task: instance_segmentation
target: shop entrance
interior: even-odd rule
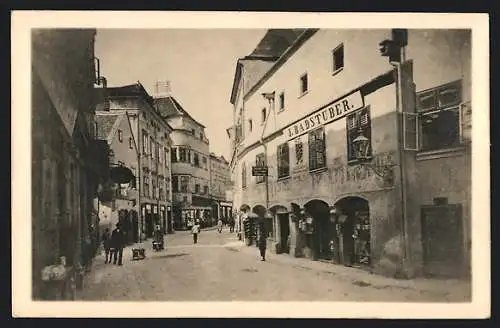
[[[146,233],[146,238],[151,238],[153,234],[154,223],[153,214],[151,213],[146,213],[145,220],[146,226],[145,229],[146,227],[145,235]]]
[[[369,212],[369,204],[367,200],[359,197],[347,197],[340,200],[335,204],[336,211],[336,229],[339,233],[339,255],[341,263],[348,266],[367,266],[371,265],[371,250],[370,246],[371,230],[371,226]]]
[[[280,228],[280,244],[281,252],[284,253],[289,253],[290,251],[290,245],[289,241],[290,233],[289,214],[287,213],[283,213],[285,214],[277,214],[279,224]]]
[[[304,205],[306,211],[313,219],[313,225],[314,229],[310,240],[306,240],[306,245],[311,248],[313,257],[313,259],[326,259],[330,260],[333,258],[330,246],[330,241],[333,239],[334,227],[329,218],[330,216],[330,211],[329,206],[326,202],[319,200],[313,200]]]

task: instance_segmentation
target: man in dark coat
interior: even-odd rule
[[[120,228],[120,224],[116,224],[116,228],[113,231],[111,237],[111,247],[113,248],[112,255],[113,260],[113,264],[117,264],[117,259],[118,261],[118,265],[122,266],[122,262],[124,243],[124,235],[121,229]]]
[[[261,257],[261,261],[265,261],[265,256],[267,245],[267,233],[266,233],[264,228],[261,226],[259,230],[258,242],[258,246],[260,253]]]
[[[108,227],[106,228],[102,236],[102,240],[105,253],[105,263],[111,263],[110,249],[111,247],[111,238]]]

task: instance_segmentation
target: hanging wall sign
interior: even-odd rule
[[[323,125],[337,120],[360,108],[364,107],[364,101],[360,90],[357,91],[334,102],[300,120],[284,129],[285,134],[289,140],[293,139],[314,129]]]

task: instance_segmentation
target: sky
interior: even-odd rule
[[[232,123],[232,106],[229,99],[234,76],[237,59],[250,54],[264,35],[266,30],[260,29],[157,29],[153,30],[139,29],[98,29],[96,39],[95,52],[100,61],[101,76],[106,77],[109,87],[132,84],[140,81],[150,95],[154,95],[154,85],[156,81],[170,81],[172,94],[190,115],[206,127],[206,133],[210,141],[210,151],[229,159],[229,141],[226,130]]]

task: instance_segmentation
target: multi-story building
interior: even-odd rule
[[[470,164],[471,34],[469,30],[409,30],[405,41],[405,31],[384,30],[309,29],[304,31],[269,30],[252,55],[238,61],[231,96],[234,124],[228,131],[232,139],[233,150],[230,167],[235,185],[233,204],[247,223],[255,214],[267,222],[267,231],[275,251],[367,268],[379,273],[411,277],[422,274],[456,275],[470,272],[470,230],[471,177]],[[287,47],[276,41],[283,34],[293,36]],[[261,175],[268,168],[268,176],[252,176],[253,167],[260,167]]]
[[[120,144],[121,148],[130,148],[135,147],[138,151],[136,171],[136,185],[139,189],[138,199],[139,213],[139,241],[152,237],[155,225],[160,225],[164,233],[172,231],[172,215],[171,172],[170,153],[171,141],[170,136],[172,129],[156,109],[153,99],[144,88],[140,82],[135,84],[118,87],[111,87],[105,88],[105,101],[101,104],[105,110],[115,113],[124,113],[128,119],[132,134],[127,138],[122,134],[123,140]]]
[[[211,220],[210,178],[209,155],[209,141],[205,134],[205,127],[190,115],[173,96],[166,92],[159,90],[154,100],[159,112],[172,128],[171,138],[172,142],[171,158],[172,166],[173,215],[176,229],[185,229],[197,218],[203,225],[210,224]]]
[[[96,218],[93,212],[93,199],[97,189],[100,174],[94,140],[94,112],[96,97],[94,90],[94,83],[99,81],[95,63],[94,50],[95,29],[35,29],[32,33],[32,198],[32,295],[34,299],[55,298],[47,284],[42,283],[41,269],[49,265],[64,263],[64,256],[67,266],[75,268],[86,262],[91,255],[88,241],[94,241],[94,246],[97,239]]]
[[[210,153],[210,194],[213,203],[212,208],[212,217],[217,220],[220,219],[226,223],[232,214],[232,201],[226,197],[226,192],[230,185],[229,163],[227,161],[223,156],[218,156],[214,153]]]
[[[98,205],[101,230],[107,228],[113,230],[116,223],[120,223],[125,234],[127,243],[138,242],[139,238],[139,197],[138,188],[136,179],[138,170],[138,151],[134,137],[133,130],[126,110],[100,110],[96,112],[96,139],[101,140],[105,140],[110,149],[110,161],[112,166],[116,168],[126,168],[133,174],[134,178],[128,182],[118,184],[113,188],[114,194],[110,201],[101,200]]]

